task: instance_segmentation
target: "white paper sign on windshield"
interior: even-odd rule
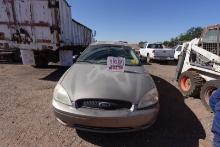
[[[118,72],[124,72],[125,68],[125,58],[119,57],[108,57],[107,60],[107,66],[108,70]]]

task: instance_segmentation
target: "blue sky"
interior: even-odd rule
[[[128,41],[133,43],[141,41],[161,41],[168,40],[172,37],[174,37],[188,29],[193,26],[205,26],[220,23],[220,0],[68,0],[72,8],[72,12],[73,18],[82,23],[86,25],[92,29],[97,31],[96,40],[119,40]]]

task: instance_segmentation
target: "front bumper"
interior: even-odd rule
[[[135,111],[128,110],[106,111],[102,110],[82,109],[77,109],[70,106],[65,105],[54,100],[53,101],[54,112],[57,119],[66,125],[77,128],[77,129],[82,130],[97,132],[126,132],[138,130],[149,127],[150,126],[156,121],[159,110],[159,104],[152,106],[147,109],[141,110],[133,110]]]
[[[155,56],[153,57],[152,58],[152,59],[157,60],[163,61],[166,60],[170,61],[174,60],[174,57],[169,57],[159,56]]]
[[[174,57],[175,60],[178,60],[179,56],[178,58],[179,55],[175,54]]]

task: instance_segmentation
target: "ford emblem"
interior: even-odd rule
[[[98,103],[99,107],[103,108],[107,108],[111,107],[111,104],[107,102],[102,102]]]

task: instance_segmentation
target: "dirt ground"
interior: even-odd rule
[[[62,126],[54,118],[51,102],[53,90],[58,80],[67,69],[56,66],[50,66],[44,69],[36,69],[30,66],[1,64],[0,67],[0,147],[14,146],[19,147],[30,147],[40,146],[44,147],[67,146],[77,147],[84,146],[121,146],[123,147],[128,146],[135,147],[139,146],[160,147],[195,147],[199,146],[203,147],[207,147],[211,145],[212,135],[210,131],[212,122],[212,114],[206,111],[199,99],[190,98],[185,99],[177,88],[177,84],[174,79],[175,69],[175,65],[161,65],[157,63],[153,63],[152,65],[146,65],[146,67],[152,75],[156,83],[159,90],[160,96],[161,111],[158,120],[155,125],[148,129],[140,132],[121,134],[100,134],[77,131],[75,129]]]

